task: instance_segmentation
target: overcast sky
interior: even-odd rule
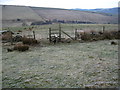
[[[0,4],[9,5],[19,5],[32,6],[43,7],[47,7],[62,8],[68,9],[75,8],[90,9],[101,8],[109,8],[118,7],[118,4],[119,0],[0,0]]]

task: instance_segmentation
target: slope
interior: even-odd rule
[[[81,21],[86,22],[101,23],[117,23],[117,17],[113,16],[104,15],[104,14],[95,13],[84,11],[72,10],[60,9],[46,8],[35,7],[31,7],[32,9],[42,17],[49,20],[53,20],[55,19],[60,20],[71,21],[69,20],[74,21]]]
[[[39,15],[35,13],[32,9],[26,6],[5,6],[5,4],[2,8],[3,12],[2,11],[3,16],[3,20],[14,20],[19,19],[24,20],[28,20],[31,21],[29,20],[34,21],[32,20],[37,21],[41,21],[42,19]]]
[[[87,22],[100,24],[109,23],[117,23],[118,19],[116,16],[109,16],[105,14],[96,13],[92,12],[85,11],[73,10],[62,9],[56,8],[48,8],[38,7],[22,6],[5,5],[1,5],[2,7],[2,15],[3,27],[16,26],[20,26],[24,24],[22,23],[26,23],[27,25],[31,25],[32,22],[44,22],[49,20],[51,21],[58,20],[56,21],[61,20],[62,20],[66,22],[67,24],[70,21]]]
[[[2,5],[2,13],[3,27],[4,27],[8,26],[6,27],[11,26],[20,26],[24,23],[26,23],[30,25],[33,21],[45,21],[43,19],[30,8],[26,6],[18,6],[6,5]]]

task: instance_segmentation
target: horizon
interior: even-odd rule
[[[111,8],[120,7],[118,6],[119,0],[101,0],[96,2],[96,0],[89,0],[91,1],[85,0],[84,1],[78,0],[74,0],[68,1],[69,0],[64,1],[66,0],[61,0],[56,2],[56,0],[36,0],[36,2],[32,0],[24,0],[22,3],[21,0],[1,0],[1,3],[0,4],[3,5],[8,5],[23,6],[38,7],[56,8],[67,9],[77,9],[75,8],[84,9],[98,9]],[[51,3],[52,2],[54,3]]]

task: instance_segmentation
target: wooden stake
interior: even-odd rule
[[[35,38],[36,40],[35,35],[35,31],[33,31],[34,40]]]
[[[13,44],[12,35],[12,33],[10,33],[11,41],[11,46]]]
[[[103,26],[103,33],[105,30],[105,26]]]
[[[59,22],[59,43],[61,40],[61,24]]]
[[[49,28],[49,40],[51,43],[51,28]]]
[[[77,40],[77,29],[75,29],[75,40]]]

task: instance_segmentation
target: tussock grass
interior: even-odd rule
[[[2,35],[2,40],[10,41],[12,37],[13,37],[11,33],[7,32],[7,33]]]
[[[38,41],[32,38],[23,37],[22,40],[23,44],[34,45],[34,44],[38,44]]]
[[[100,34],[100,32],[96,32],[92,31],[91,33],[86,33],[85,31],[85,33],[81,35],[81,39],[85,41],[93,41],[104,40],[109,39],[107,40],[118,39],[120,38],[119,34],[120,34],[118,31],[104,31],[104,32]]]
[[[29,50],[29,46],[27,45],[20,44],[16,44],[13,49],[16,50],[21,51],[25,51]]]

